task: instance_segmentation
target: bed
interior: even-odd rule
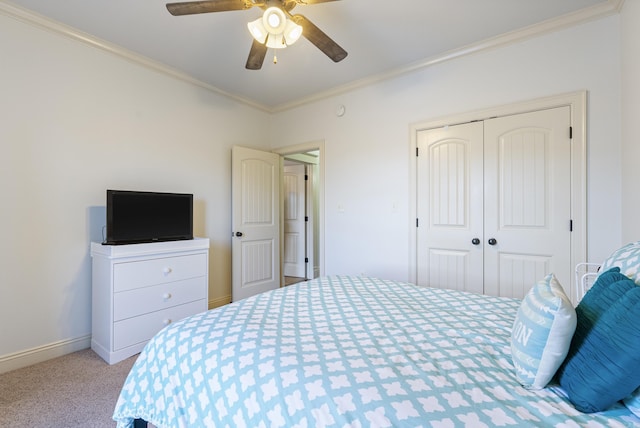
[[[511,352],[512,331],[521,300],[487,296],[365,277],[331,276],[295,284],[202,313],[167,326],[150,341],[135,363],[121,391],[113,416],[119,428],[127,428],[142,420],[159,427],[491,427],[503,426],[598,427],[640,426],[640,419],[619,402],[601,412],[585,413],[576,410],[561,387],[553,382],[541,389],[524,388],[515,375]]]

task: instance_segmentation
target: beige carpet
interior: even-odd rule
[[[99,428],[104,427],[114,428],[116,424],[111,418],[119,392],[130,369],[138,355],[110,366],[91,350],[87,349],[28,367],[0,374],[0,427],[74,428],[81,427]]]

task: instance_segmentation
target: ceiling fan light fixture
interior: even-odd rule
[[[269,34],[268,39],[267,37],[266,45],[268,48],[279,49],[285,48],[287,46],[285,43],[284,38],[282,33],[278,34]]]
[[[248,23],[247,26],[250,32],[254,39],[260,43],[264,44],[266,39],[269,34],[267,30],[264,26],[262,17],[254,21]]]
[[[281,34],[285,29],[287,19],[284,13],[280,8],[276,7],[270,7],[263,13],[263,24],[264,26],[270,34]]]
[[[302,35],[303,29],[302,27],[291,20],[287,19],[287,20],[284,32],[284,37],[287,45],[291,45],[297,41],[300,37]]]
[[[270,7],[264,13],[262,17],[247,24],[248,29],[256,41],[263,44],[270,48],[281,49],[296,42],[302,34],[302,27],[286,17],[284,12],[279,7]]]

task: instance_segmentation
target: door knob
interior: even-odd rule
[[[243,233],[241,232],[235,232],[235,236],[238,237],[242,237],[243,235]]]
[[[492,246],[497,244],[497,240],[493,238],[490,238],[488,241],[489,245],[493,245]]]
[[[473,238],[471,242],[472,242],[473,245],[479,245],[481,241],[480,240],[479,238]]]

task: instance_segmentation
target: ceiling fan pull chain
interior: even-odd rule
[[[274,52],[273,63],[276,64],[277,64],[277,57],[275,53]]]

